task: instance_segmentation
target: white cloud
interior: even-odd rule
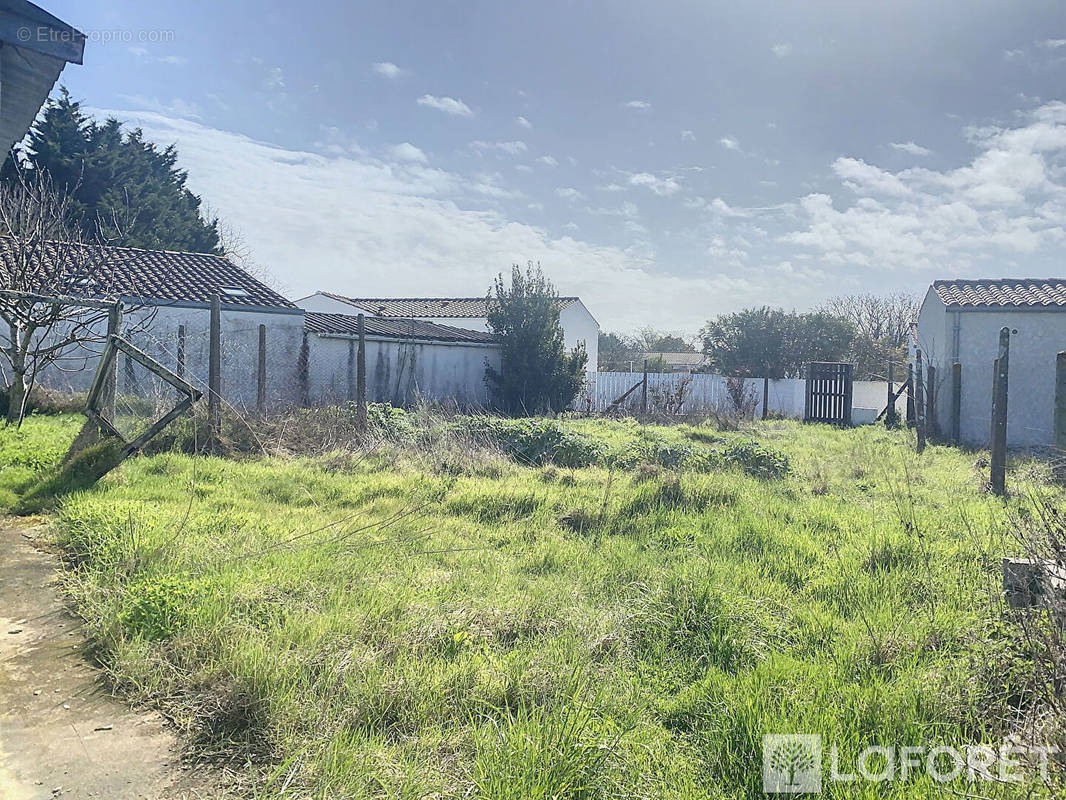
[[[528,119],[520,115],[516,117],[516,122],[521,126],[527,129],[532,129],[533,125]]]
[[[1047,49],[1057,49],[1066,47],[1066,39],[1048,39],[1038,43],[1043,47]]]
[[[557,167],[559,162],[551,155],[544,155],[537,158],[536,161],[547,166],[552,167]]]
[[[625,191],[625,187],[619,184],[615,183],[611,183],[598,187],[601,191],[610,192],[620,192]]]
[[[189,119],[199,119],[201,115],[201,109],[197,104],[177,98],[167,101],[163,101],[156,97],[148,97],[141,95],[127,95],[123,94],[118,97],[138,108],[156,112],[168,116]]]
[[[651,110],[652,106],[651,103],[644,100],[636,99],[627,102],[622,105],[627,108],[642,111],[646,111]]]
[[[408,142],[406,142],[392,146],[390,150],[391,155],[396,159],[401,161],[410,162],[426,163],[428,159],[425,153],[418,147]]]
[[[498,151],[505,154],[512,155],[518,155],[526,152],[528,148],[524,141],[517,141],[489,142],[481,140],[477,140],[470,143],[470,147],[479,152]]]
[[[474,113],[462,100],[449,97],[440,97],[428,94],[425,94],[417,100],[418,105],[436,109],[452,115],[467,117],[472,117]]]
[[[695,141],[696,137],[693,131],[686,129],[681,129],[680,136],[683,141]]]
[[[732,207],[720,197],[716,197],[710,202],[709,207],[716,213],[724,217],[737,218],[741,218],[749,216],[748,212],[742,209]]]
[[[676,179],[672,177],[659,177],[649,172],[630,174],[629,181],[630,185],[646,187],[657,195],[666,197],[674,194],[681,189],[680,185]]]
[[[579,190],[573,187],[560,187],[555,190],[556,195],[561,198],[572,202],[583,198],[584,196]]]
[[[913,167],[893,173],[855,158],[839,158],[832,164],[835,175],[858,196],[843,203],[824,193],[811,194],[800,201],[806,227],[783,236],[785,242],[814,250],[825,263],[885,269],[901,268],[922,269],[940,275],[985,269],[999,273],[1014,255],[1045,259],[1053,270],[1066,239],[1066,104],[1054,101],[1035,110],[1016,128],[987,127],[968,130],[968,137],[978,152],[969,164],[945,172]]]
[[[785,58],[793,53],[793,47],[791,43],[779,43],[774,45],[770,48],[772,52],[777,58],[781,59]]]
[[[372,70],[379,75],[390,79],[394,79],[403,76],[407,72],[392,62],[376,62],[372,64]]]
[[[655,264],[653,250],[588,243],[569,235],[553,236],[545,228],[521,222],[485,205],[469,179],[415,162],[379,160],[369,155],[329,156],[285,149],[196,123],[145,112],[99,110],[99,115],[112,114],[142,128],[151,141],[177,143],[180,167],[189,171],[189,186],[242,232],[259,260],[299,297],[323,289],[352,294],[395,295],[434,294],[482,295],[495,275],[513,263],[539,261],[563,293],[580,295],[605,328],[634,328],[668,316],[676,325],[696,328],[712,313],[765,300],[773,285],[752,271],[741,278],[728,276],[710,265],[692,278],[668,274]],[[538,203],[522,203],[524,213],[535,213]]]
[[[931,154],[931,150],[918,144],[913,141],[899,143],[895,142],[890,144],[893,149],[916,156],[927,156]]]
[[[729,150],[738,151],[740,150],[740,145],[738,140],[732,137],[724,136],[719,139],[719,144]]]

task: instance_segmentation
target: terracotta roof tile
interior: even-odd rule
[[[947,306],[963,308],[1008,308],[1029,307],[1066,308],[1066,279],[1049,278],[1045,279],[1014,279],[942,280],[933,282],[933,288],[942,302]]]

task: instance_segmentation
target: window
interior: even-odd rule
[[[220,288],[220,292],[233,297],[245,297],[249,296],[249,292],[241,287],[224,286]]]

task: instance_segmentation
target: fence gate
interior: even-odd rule
[[[848,363],[826,362],[814,362],[807,365],[805,396],[804,421],[838,424],[850,426],[852,419],[853,364]]]

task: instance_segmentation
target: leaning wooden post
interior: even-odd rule
[[[952,366],[952,397],[951,420],[951,436],[954,443],[958,444],[961,439],[961,399],[962,377],[962,364],[956,361]]]
[[[349,403],[354,403],[357,397],[356,357],[357,343],[357,339],[348,339],[347,369],[347,399]]]
[[[769,377],[764,377],[763,382],[762,414],[762,419],[767,419],[768,417]]]
[[[926,443],[926,426],[924,396],[923,363],[921,350],[917,348],[915,356],[915,363],[914,367],[915,383],[914,401],[916,414],[915,423],[917,435],[917,452],[920,453],[924,451]]]
[[[990,465],[990,485],[993,493],[1000,496],[1005,495],[1005,482],[1007,434],[1008,386],[1010,329],[1004,326],[999,333],[999,356],[997,360],[995,391],[993,405],[992,435]]]
[[[267,388],[267,329],[265,324],[260,324],[258,328],[258,350],[257,373],[257,397],[256,406],[259,413],[265,412]]]
[[[208,401],[208,446],[211,451],[217,451],[220,445],[221,431],[221,306],[220,295],[216,293],[212,296],[210,310],[209,335]]]
[[[938,429],[935,398],[936,400],[936,393],[935,388],[936,368],[931,363],[927,367],[927,380],[925,386],[925,394],[926,408],[925,419],[926,433],[927,437],[936,440],[938,436]]]
[[[890,428],[894,427],[896,423],[896,415],[894,389],[893,387],[894,381],[894,364],[892,360],[887,361],[887,399],[885,415],[885,427]]]
[[[358,430],[365,431],[367,427],[366,367],[365,348],[365,319],[363,314],[359,314],[357,318],[358,346],[357,352],[356,377],[356,422]]]
[[[1066,447],[1066,351],[1057,353],[1056,362],[1055,405],[1054,416],[1054,432],[1056,446],[1062,448]]]
[[[644,359],[643,366],[643,374],[641,398],[641,413],[646,415],[648,407],[648,363],[647,359]]]

